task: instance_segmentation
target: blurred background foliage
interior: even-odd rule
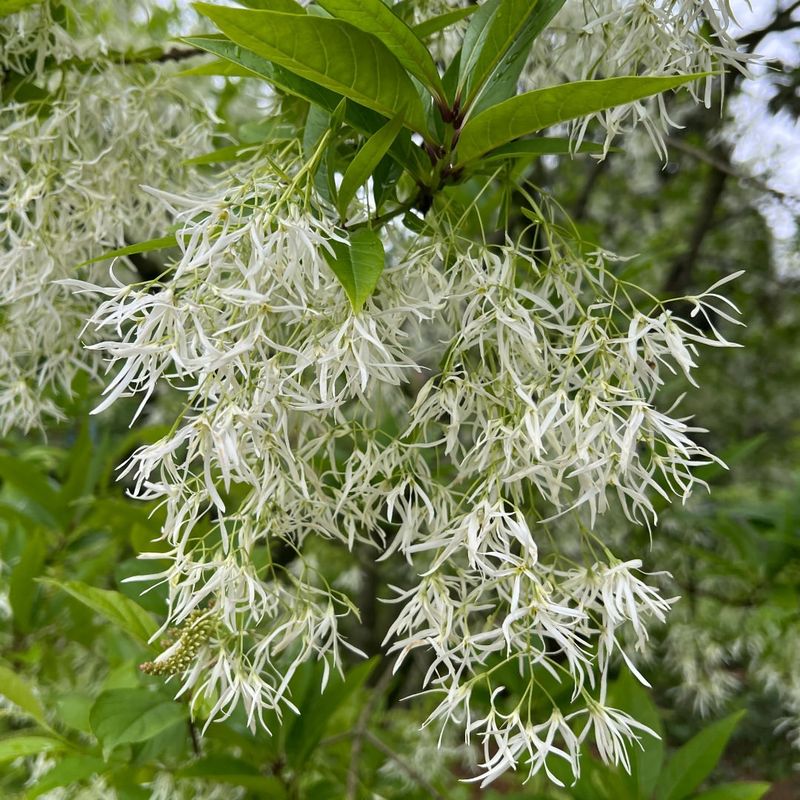
[[[317,560],[333,583],[361,571],[362,625],[349,636],[374,658],[353,666],[320,697],[314,666],[297,674],[292,697],[302,714],[271,722],[272,735],[250,733],[242,712],[203,731],[202,713],[191,722],[187,707],[160,678],[145,675],[137,667],[159,651],[147,642],[164,613],[164,593],[124,579],[159,569],[159,561],[138,562],[160,528],[160,509],[129,500],[114,470],[137,446],[161,436],[159,405],[170,397],[155,398],[144,425],[129,430],[130,408],[90,417],[98,389],[87,382],[76,383],[64,422],[25,438],[11,434],[0,442],[0,656],[0,794],[5,797],[117,797],[127,800],[152,797],[331,798],[521,798],[559,800],[744,800],[797,798],[800,785],[794,773],[800,742],[800,444],[797,418],[800,389],[800,269],[795,241],[775,238],[771,214],[795,215],[797,202],[733,157],[737,133],[729,118],[719,119],[717,97],[709,110],[671,109],[680,125],[671,136],[666,166],[645,153],[649,145],[634,138],[603,161],[549,156],[511,168],[497,197],[486,197],[486,223],[517,182],[555,196],[575,218],[585,239],[631,257],[618,268],[657,293],[690,294],[743,267],[747,274],[727,287],[748,326],[731,332],[743,349],[703,355],[701,389],[686,400],[712,451],[722,453],[731,468],[707,470],[711,492],[682,507],[664,507],[655,535],[619,523],[615,535],[627,552],[647,553],[672,574],[661,579],[681,597],[645,663],[653,691],[647,692],[623,673],[614,689],[617,702],[664,734],[661,741],[644,737],[630,776],[603,766],[587,751],[580,783],[561,790],[543,779],[523,787],[507,777],[486,792],[458,779],[470,776],[471,758],[457,740],[437,745],[438,730],[417,730],[428,697],[405,699],[423,663],[410,661],[396,676],[379,648],[393,608],[380,602],[393,578],[391,562],[375,565],[369,553],[346,554],[321,541]],[[211,86],[220,120],[220,144],[253,142],[262,134],[251,116],[255,89],[246,79],[228,78]],[[765,78],[773,87],[769,113],[797,125],[799,74],[795,64],[776,62]],[[762,30],[742,34],[743,47],[756,52],[768,36],[799,24],[777,10]],[[174,15],[167,10],[150,17],[150,32],[156,42],[168,36]],[[730,108],[743,87],[731,77],[725,90]],[[284,114],[306,115],[307,105],[287,103]],[[686,388],[677,377],[671,389],[677,397]],[[141,258],[130,267],[147,270]]]

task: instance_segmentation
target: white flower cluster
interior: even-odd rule
[[[79,51],[73,38],[54,18],[53,10],[49,3],[42,3],[18,13],[6,15],[0,19],[0,40],[4,46],[0,50],[0,67],[4,72],[15,73],[19,76],[32,74],[38,77],[43,77],[50,60],[59,63],[77,56]],[[3,83],[7,82],[9,76],[4,76]]]
[[[699,345],[727,346],[714,321],[730,315],[715,288],[691,299],[691,322],[614,275],[611,254],[577,252],[544,213],[534,212],[536,245],[480,246],[462,241],[442,217],[437,236],[412,238],[393,225],[383,231],[388,265],[365,309],[355,314],[327,261],[348,232],[332,222],[313,190],[314,159],[305,162],[293,143],[232,167],[212,197],[157,193],[178,221],[179,256],[160,281],[99,287],[73,280],[74,289],[105,296],[88,324],[113,373],[98,412],[123,397],[139,397],[141,409],[160,387],[171,387],[183,406],[169,435],[135,452],[122,472],[136,496],[165,504],[167,521],[162,531],[169,566],[146,579],[165,583],[169,594],[169,620],[181,635],[147,670],[176,676],[197,707],[211,708],[208,720],[227,717],[240,702],[253,726],[270,710],[294,709],[288,683],[300,664],[313,658],[336,670],[349,643],[341,626],[358,609],[341,590],[332,588],[309,549],[315,539],[380,548],[381,559],[401,553],[418,577],[393,592],[398,614],[384,642],[400,668],[408,658],[424,668],[423,688],[441,699],[427,722],[462,726],[468,742],[483,743],[483,784],[512,768],[551,772],[554,758],[578,776],[580,744],[590,740],[605,760],[627,766],[626,744],[645,729],[606,701],[611,659],[620,658],[643,682],[625,642],[643,651],[651,624],[663,621],[672,603],[647,582],[641,562],[615,559],[599,534],[599,516],[614,506],[635,522],[649,524],[657,518],[652,496],[686,498],[698,482],[691,470],[715,458],[690,438],[695,429],[656,405],[666,374],[692,376]],[[553,698],[552,684],[563,687],[564,697]]]
[[[162,234],[171,222],[162,204],[142,192],[139,185],[167,180],[175,187],[197,182],[192,169],[182,166],[182,160],[210,149],[211,118],[206,108],[187,99],[166,74],[108,63],[97,50],[87,50],[51,17],[48,3],[3,19],[0,33],[1,67],[10,70],[3,85],[5,102],[0,105],[0,435],[15,427],[25,430],[41,424],[43,417],[60,415],[56,394],[69,393],[77,373],[95,368],[81,351],[79,333],[91,309],[55,282],[74,275],[77,265],[117,246]],[[57,65],[80,56],[82,66]],[[16,69],[28,77],[14,76]]]
[[[551,27],[537,42],[523,78],[526,88],[534,89],[566,81],[597,79],[626,75],[646,75],[709,74],[701,92],[690,88],[696,100],[710,106],[714,76],[729,68],[744,71],[751,57],[738,51],[736,41],[727,31],[733,18],[733,5],[730,0],[567,0]],[[646,129],[657,150],[666,158],[663,138],[676,123],[666,97],[659,95],[581,119],[572,125],[572,135],[579,143],[593,120],[599,121],[607,131],[606,146],[620,132],[641,124]]]
[[[370,314],[353,316],[347,299],[325,261],[325,254],[342,234],[298,205],[307,189],[308,170],[299,167],[289,183],[283,178],[297,167],[296,155],[286,153],[280,171],[261,163],[246,163],[217,196],[206,199],[162,195],[182,225],[177,234],[181,257],[164,283],[101,289],[110,298],[94,313],[89,326],[113,337],[95,347],[108,351],[118,370],[98,411],[122,396],[141,395],[143,405],[162,380],[186,396],[185,409],[170,435],[136,452],[123,473],[134,475],[136,495],[166,502],[171,565],[163,577],[170,589],[171,622],[181,624],[197,609],[209,609],[217,624],[183,684],[198,696],[218,698],[210,717],[228,713],[242,700],[253,725],[265,708],[281,709],[293,671],[312,656],[339,667],[341,647],[350,647],[338,630],[341,617],[354,611],[347,597],[328,588],[313,565],[298,559],[305,537],[316,535],[348,542],[369,537],[357,501],[358,484],[334,496],[331,485],[338,442],[358,433],[356,423],[343,412],[350,402],[366,403],[373,383],[396,388],[413,365],[404,354],[405,321],[427,315],[425,297],[407,293],[402,282],[424,286],[419,275],[402,274]],[[274,550],[279,546],[287,550],[285,559]]]

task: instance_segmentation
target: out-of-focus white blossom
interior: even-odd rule
[[[19,99],[12,87],[0,109],[0,434],[13,427],[26,430],[60,414],[55,394],[69,394],[77,373],[96,370],[97,361],[81,351],[79,333],[92,306],[57,284],[57,280],[74,276],[77,265],[120,245],[161,235],[171,222],[167,208],[141,190],[141,184],[167,183],[176,187],[198,181],[192,169],[182,165],[183,160],[209,149],[213,119],[203,104],[190,98],[164,70],[112,64],[103,55],[103,44],[86,33],[75,37],[53,18],[49,3],[41,3],[27,11],[0,19],[0,66],[10,71],[6,79],[13,82],[15,70],[27,76],[22,88],[34,86],[33,99]],[[70,59],[81,61],[82,66],[70,65]],[[69,17],[78,24],[80,12]]]

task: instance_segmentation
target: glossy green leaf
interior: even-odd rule
[[[56,788],[63,787],[75,788],[79,782],[103,773],[107,768],[103,760],[94,756],[84,755],[76,755],[63,758],[51,769],[37,780],[36,785],[25,794],[25,798],[31,800]]]
[[[738,783],[730,783],[718,786],[705,792],[693,796],[692,800],[760,800],[768,792],[771,787],[769,783],[755,782],[740,782]]]
[[[282,90],[305,99],[331,113],[335,112],[343,96],[294,74],[223,38],[209,36],[183,38],[183,42],[215,54],[247,69],[253,76],[262,78]],[[405,130],[398,136],[389,152],[393,159],[423,183],[426,179],[427,159],[419,148],[412,143],[409,131]],[[385,124],[387,118],[355,102],[347,102],[344,119],[353,127],[360,131],[371,135]]]
[[[517,93],[520,76],[528,60],[533,42],[536,38],[549,24],[564,4],[566,0],[539,0],[532,7],[532,12],[527,16],[526,23],[513,43],[487,76],[482,86],[476,85],[469,98],[470,113],[474,115],[489,107],[512,97]]]
[[[31,735],[19,735],[0,739],[0,764],[15,760],[16,758],[34,756],[63,749],[64,744],[58,740],[50,737]]]
[[[468,108],[480,92],[493,84],[510,78],[511,87],[515,86],[533,41],[563,5],[566,0],[489,0],[472,19],[464,40],[464,50],[461,63],[459,85],[463,87],[463,105]]]
[[[66,592],[128,633],[144,645],[158,628],[152,617],[134,601],[116,591],[100,589],[79,581],[59,582],[52,579],[45,582]]]
[[[293,0],[237,0],[242,5],[253,9],[275,11],[285,13],[302,14],[306,14],[307,10],[301,5]]]
[[[33,719],[41,724],[46,725],[44,708],[34,690],[22,676],[5,665],[0,664],[0,694],[13,703]]]
[[[593,81],[582,81],[555,86],[522,94],[491,107],[468,121],[461,132],[456,152],[458,164],[462,165],[481,155],[510,141],[566,121],[621,105],[675,88],[705,76],[703,74],[659,77],[624,77]]]
[[[332,111],[340,101],[340,95],[285,69],[221,36],[206,35],[202,36],[185,37],[181,40],[187,44],[217,55],[242,69],[252,77],[262,78],[285,92],[298,96]]]
[[[349,235],[349,245],[336,241],[331,242],[334,252],[334,256],[326,252],[326,258],[329,265],[343,287],[350,301],[353,311],[357,313],[362,309],[367,299],[372,295],[385,266],[385,254],[383,244],[377,233],[367,228],[362,228]]]
[[[444,93],[440,76],[432,56],[413,30],[380,0],[317,0],[319,4],[335,17],[351,24],[365,32],[376,36],[393,54],[406,70],[417,78],[436,96],[443,99]]]
[[[368,139],[347,167],[340,186],[337,199],[337,204],[341,218],[346,217],[347,209],[359,187],[365,183],[389,149],[399,133],[403,125],[402,116],[398,115]]]
[[[661,774],[655,794],[655,800],[684,800],[708,777],[721,757],[734,730],[746,712],[739,711],[705,728],[676,751]]]
[[[90,722],[94,733],[106,749],[112,749],[121,744],[141,742],[149,739],[161,732],[187,719],[186,707],[172,700],[142,688],[114,689],[102,693],[95,702],[90,713]]]
[[[222,59],[217,59],[204,63],[181,71],[175,74],[180,77],[203,76],[240,77],[251,78],[255,77],[251,71],[232,62]]]
[[[109,259],[170,248],[177,245],[177,241],[174,235],[156,238],[137,243],[110,251],[81,263],[77,266],[82,267],[90,264]]]
[[[308,15],[304,16],[266,11],[241,10],[198,3],[195,7],[211,20],[234,42],[304,78],[347,97],[392,119],[400,108],[405,108],[404,122],[410,129],[421,132],[426,130],[426,114],[420,97],[413,83],[393,54],[376,38],[345,22]]]
[[[491,27],[493,18],[497,11],[501,0],[488,0],[478,5],[476,12],[472,17],[463,38],[460,57],[458,84],[459,88],[463,89],[478,59],[487,35]]]
[[[412,29],[416,36],[421,40],[429,37],[443,30],[461,20],[475,13],[478,9],[478,5],[472,5],[467,7],[455,9],[425,20],[412,27]]]

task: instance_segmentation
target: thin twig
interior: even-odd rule
[[[188,722],[188,726],[193,750],[195,756],[199,756],[203,753],[201,747],[197,730],[193,721],[191,718]]]
[[[200,55],[208,55],[207,51],[197,48],[180,48],[174,47],[164,52],[154,60],[158,62],[179,61],[185,60]]]
[[[116,63],[127,64],[178,62],[202,55],[208,55],[208,52],[199,48],[187,48],[173,47],[166,50],[161,50],[153,48],[136,53],[119,53],[109,54],[109,58]]]

